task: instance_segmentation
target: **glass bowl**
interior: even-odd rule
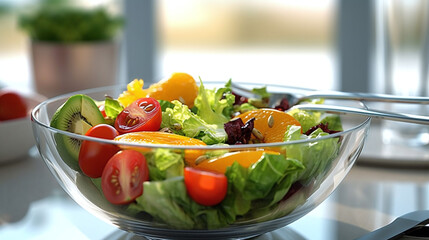
[[[122,143],[114,141],[83,136],[55,129],[50,126],[50,121],[57,108],[63,104],[69,97],[77,93],[72,93],[53,98],[43,102],[32,111],[32,125],[38,148],[43,160],[64,190],[83,208],[100,218],[115,225],[123,230],[151,238],[182,239],[192,239],[249,238],[283,227],[299,219],[311,211],[328,197],[339,185],[352,167],[362,150],[370,124],[370,118],[363,116],[340,115],[344,131],[319,138],[277,143],[266,143],[219,146],[189,146],[141,144]],[[262,213],[238,217],[236,222],[220,228],[208,229],[181,229],[173,228],[147,214],[133,214],[128,211],[126,206],[112,204],[107,201],[91,179],[80,172],[72,169],[63,161],[56,145],[55,137],[65,135],[80,140],[93,141],[117,145],[123,148],[138,148],[147,153],[154,152],[163,149],[186,154],[202,152],[209,153],[222,151],[226,152],[256,150],[256,149],[273,150],[287,153],[289,149],[304,148],[333,140],[337,145],[336,151],[331,152],[322,159],[306,159],[318,166],[319,170],[315,171],[304,180],[292,184],[293,194],[288,193],[280,202],[273,205]],[[117,96],[126,89],[126,86],[113,86],[88,90],[79,92],[87,95],[96,100],[104,100],[104,96]],[[339,100],[328,103],[360,108],[367,108],[362,102],[357,101]],[[268,85],[268,91],[276,91],[299,92],[304,90],[295,88],[273,85]],[[222,87],[225,83],[204,83],[206,89],[216,87]],[[247,88],[266,86],[262,84],[249,84],[239,83]]]

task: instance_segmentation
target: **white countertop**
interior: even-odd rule
[[[344,181],[332,195],[312,212],[290,225],[255,238],[259,240],[266,239],[339,239],[343,240],[354,239],[389,223],[403,214],[417,210],[429,209],[429,169],[386,168],[360,165],[358,159],[358,164],[354,166]],[[114,226],[99,219],[87,212],[68,197],[60,187],[39,156],[37,150],[33,148],[28,158],[12,163],[0,165],[0,239],[66,239],[141,239],[118,229]]]

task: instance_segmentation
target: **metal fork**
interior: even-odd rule
[[[334,105],[316,104],[297,104],[307,99],[323,98],[327,99],[348,100],[368,101],[377,102],[404,103],[425,104],[429,104],[429,97],[407,97],[383,94],[357,93],[353,93],[333,91],[328,92],[307,90],[300,93],[282,92],[277,92],[271,93],[270,103],[275,103],[284,98],[288,100],[290,107],[308,110],[324,111],[335,113],[354,114],[363,115],[390,120],[421,124],[429,124],[429,117],[411,114],[399,113],[395,113],[386,111],[339,106]],[[232,89],[245,96],[255,96],[255,94],[249,89],[240,86],[232,82]]]

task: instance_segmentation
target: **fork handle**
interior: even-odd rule
[[[370,116],[371,117],[384,119],[403,122],[413,123],[420,124],[429,125],[429,116],[423,116],[411,114],[400,113],[396,113],[385,111],[366,109],[364,109],[349,107],[331,105],[317,104],[302,104],[300,105],[296,105],[292,107],[292,109],[296,108],[304,110],[310,110],[323,111],[335,113],[353,114]]]
[[[318,92],[310,93],[307,95],[300,98],[300,101],[304,99],[320,98],[333,99],[346,99],[350,100],[369,101],[387,102],[398,103],[412,103],[425,104],[429,104],[429,97],[420,97],[416,96],[410,97],[384,94],[362,93],[344,92],[340,92],[334,91],[330,92],[316,91]]]
[[[329,91],[319,91],[308,89],[300,89],[306,91],[306,93],[298,98],[298,102],[299,102],[305,99],[323,98],[330,99],[356,100],[361,101],[384,102],[401,103],[429,104],[429,97],[423,97],[415,96],[411,97],[407,96],[403,96],[384,94],[365,93],[353,92]],[[246,94],[253,94],[250,90],[232,82],[232,87],[236,90],[238,90]],[[276,93],[280,94],[283,92],[278,92]]]

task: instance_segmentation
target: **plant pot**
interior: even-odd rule
[[[91,88],[113,85],[116,84],[118,63],[117,52],[118,48],[116,42],[111,42],[77,43],[67,44],[43,42],[32,42],[31,47],[34,84],[37,92],[46,96],[51,97],[65,93]]]

